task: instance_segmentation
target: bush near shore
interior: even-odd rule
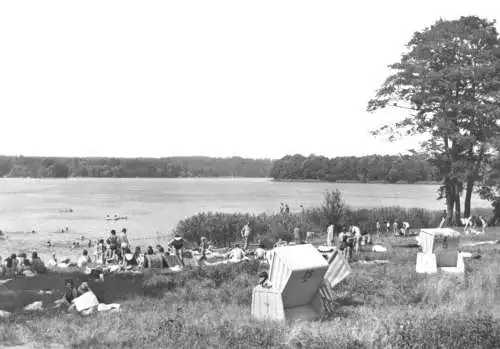
[[[227,246],[233,242],[241,240],[240,231],[247,222],[251,222],[253,239],[266,238],[273,240],[282,239],[289,241],[293,238],[293,229],[299,226],[303,239],[307,231],[325,232],[328,225],[333,224],[339,229],[341,224],[357,224],[361,229],[372,233],[376,231],[376,222],[379,221],[383,232],[385,232],[385,222],[396,220],[406,221],[410,223],[411,228],[423,228],[438,227],[443,211],[418,208],[389,207],[371,208],[354,208],[346,206],[339,191],[325,192],[324,201],[319,207],[306,209],[299,213],[281,214],[277,213],[271,214],[262,213],[257,215],[237,213],[220,213],[216,212],[200,213],[180,221],[176,227],[175,231],[190,241],[199,242],[201,236],[205,236],[217,246]],[[472,215],[492,216],[492,211],[488,209],[474,209]]]
[[[484,247],[481,259],[468,261],[466,276],[438,275],[425,276],[415,273],[416,249],[394,246],[402,241],[386,236],[381,243],[389,248],[388,257],[391,264],[368,266],[353,263],[353,273],[335,289],[336,311],[330,316],[315,322],[279,323],[258,322],[252,319],[250,313],[252,288],[256,285],[261,267],[255,262],[193,270],[171,275],[131,276],[118,275],[108,279],[102,285],[90,284],[100,299],[107,303],[118,302],[123,306],[119,313],[101,313],[87,317],[56,311],[33,313],[16,312],[12,318],[0,321],[0,342],[7,344],[35,342],[46,348],[49,343],[58,343],[70,348],[176,348],[180,349],[215,348],[267,348],[276,349],[357,348],[361,349],[404,348],[440,348],[447,349],[496,348],[500,340],[500,329],[497,280],[500,268],[499,251],[495,246]],[[31,285],[15,280],[11,287],[35,289],[45,276],[28,281]],[[57,275],[50,280],[51,286],[61,288],[67,275]],[[489,239],[498,237],[489,234]]]

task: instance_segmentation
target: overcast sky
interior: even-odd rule
[[[397,153],[416,146],[415,140],[393,143],[372,137],[368,132],[389,120],[404,116],[404,110],[372,114],[365,112],[367,103],[389,74],[387,65],[397,61],[414,32],[429,26],[439,18],[451,19],[473,14],[490,19],[500,19],[500,4],[493,0],[479,1],[331,1],[216,0],[142,1],[38,1],[0,1],[0,153],[10,155],[156,157],[185,155],[232,156],[277,158],[294,153],[334,156]]]

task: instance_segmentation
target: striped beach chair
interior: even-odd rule
[[[348,276],[351,274],[352,270],[348,263],[346,261],[343,254],[339,251],[336,247],[334,251],[328,260],[329,267],[324,277],[324,278],[329,284],[331,288],[335,287],[338,284]]]

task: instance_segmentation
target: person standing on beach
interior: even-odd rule
[[[107,242],[109,245],[111,250],[115,251],[117,249],[118,245],[118,238],[115,230],[111,230],[110,235],[107,240]]]
[[[483,234],[486,233],[487,223],[483,216],[479,216],[479,219],[482,225],[482,232]]]
[[[328,226],[327,231],[327,246],[334,246],[334,225],[332,224]]]
[[[200,242],[200,252],[201,256],[198,261],[199,262],[203,261],[207,261],[206,251],[207,253],[209,246],[209,244],[208,239],[205,237],[201,237]]]
[[[184,240],[180,235],[176,234],[174,237],[174,238],[169,244],[169,246],[174,248],[175,254],[180,260],[182,265],[184,265],[183,256],[184,244]]]
[[[362,236],[361,231],[359,227],[355,225],[352,225],[349,230],[354,237],[354,249],[356,253],[359,253],[360,249],[361,242]]]
[[[441,215],[441,220],[439,226],[439,228],[443,228],[445,224],[447,215],[447,211],[445,210],[444,209],[442,216]]]
[[[402,223],[403,227],[402,229],[403,231],[403,235],[406,236],[409,234],[409,230],[410,226],[409,222],[406,221]]]
[[[386,223],[386,234],[389,234],[390,230],[390,224],[389,219]]]
[[[377,219],[376,224],[376,230],[377,236],[380,236],[381,230],[380,222]]]
[[[300,229],[299,227],[295,227],[293,231],[294,239],[296,244],[299,244],[301,240],[301,234]]]
[[[246,222],[248,223],[243,227],[241,231],[241,235],[244,241],[243,251],[248,249],[248,244],[249,238],[251,233],[250,222]]]
[[[127,234],[127,229],[125,228],[123,228],[119,237],[118,242],[119,244],[121,249],[124,250],[130,247],[129,240]]]
[[[396,236],[398,235],[398,221],[396,220],[395,219],[392,225],[393,227],[393,235]]]

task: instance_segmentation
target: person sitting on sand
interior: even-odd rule
[[[78,296],[80,296],[90,291],[90,288],[87,282],[82,282],[78,288],[77,290]]]
[[[124,251],[123,265],[125,269],[130,269],[134,267],[138,266],[138,262],[136,258],[135,259],[136,254],[131,252],[129,248],[126,248]]]
[[[32,252],[31,261],[31,270],[34,272],[39,273],[41,274],[46,272],[46,267],[44,263],[39,257],[37,252],[35,251]]]
[[[52,268],[57,267],[58,263],[58,261],[56,257],[56,253],[54,252],[52,252],[51,257],[50,257],[48,262],[47,263],[47,267]]]
[[[134,259],[137,261],[138,265],[138,266],[142,266],[144,263],[144,257],[142,253],[141,254],[141,249],[138,245],[135,249],[134,255]]]
[[[115,230],[111,230],[110,235],[107,240],[107,242],[109,245],[111,250],[115,251],[118,247],[118,238]]]
[[[26,253],[19,253],[17,258],[18,262],[17,271],[18,269],[18,274],[22,274],[24,271],[29,269],[30,265],[29,261],[27,258],[27,257]]]
[[[278,247],[285,246],[287,245],[286,241],[285,241],[281,238],[279,238],[277,242],[274,245],[274,247]]]
[[[241,249],[239,244],[236,244],[235,246],[228,255],[228,258],[230,262],[236,263],[242,261],[245,257],[245,252]]]
[[[265,250],[265,246],[263,242],[259,242],[259,244],[256,250],[255,251],[255,255],[258,260],[265,260],[265,256],[266,252]]]
[[[182,265],[184,265],[183,253],[184,249],[184,240],[180,235],[176,234],[173,239],[169,244],[169,246],[174,248],[175,254],[179,259],[180,260]]]
[[[152,246],[148,246],[146,253],[146,255],[154,255],[154,251]]]
[[[108,244],[106,244],[106,250],[105,248],[104,258],[106,263],[113,263],[117,261],[115,250],[111,249],[110,245]]]
[[[14,260],[11,255],[10,257],[7,257],[4,262],[5,271],[4,272],[4,276],[8,278],[15,277],[13,276],[17,275],[17,268],[15,265]]]
[[[77,266],[82,269],[88,267],[86,266],[92,263],[90,256],[88,256],[88,252],[85,248],[82,253],[82,254],[77,261]]]
[[[70,306],[71,305],[73,300],[79,296],[77,289],[74,286],[74,282],[70,279],[66,279],[68,280],[65,280],[64,290],[64,294],[62,298],[55,301],[56,305],[56,307],[58,307],[64,304],[68,306]]]
[[[269,276],[267,272],[266,271],[262,271],[264,272],[259,273],[259,285],[264,288],[271,288],[272,286],[269,280]]]

